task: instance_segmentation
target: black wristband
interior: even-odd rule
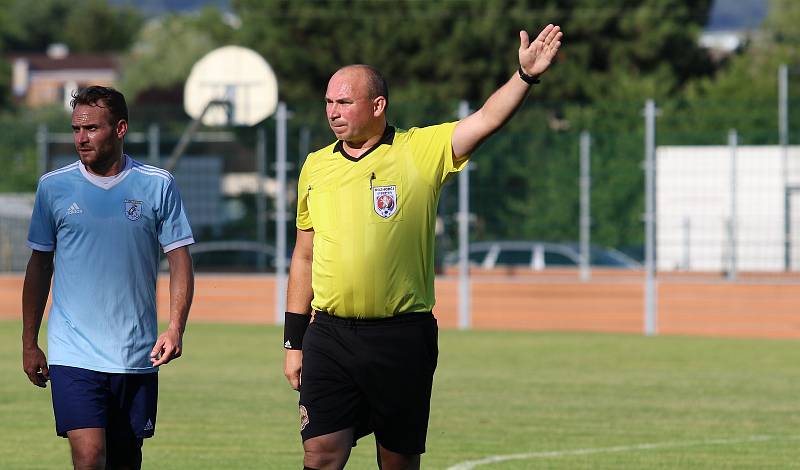
[[[311,315],[294,313],[290,312],[285,312],[284,333],[284,348],[291,350],[302,350],[302,340],[311,319]]]
[[[520,66],[518,69],[518,73],[519,77],[529,85],[538,84],[541,82],[539,78],[534,76],[528,75],[526,74]]]

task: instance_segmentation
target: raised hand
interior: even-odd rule
[[[558,25],[548,24],[539,34],[532,43],[526,31],[520,31],[519,62],[523,72],[528,75],[536,77],[542,74],[549,68],[561,45],[561,39],[563,35]]]

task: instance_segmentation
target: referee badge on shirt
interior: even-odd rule
[[[398,208],[397,189],[396,185],[391,185],[389,186],[373,186],[372,191],[375,212],[380,216],[384,218],[388,218],[395,214]]]
[[[127,218],[132,221],[135,221],[141,218],[142,212],[142,207],[143,201],[133,200],[127,199],[123,202],[125,202],[125,213]]]

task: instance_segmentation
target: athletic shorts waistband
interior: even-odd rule
[[[403,324],[429,321],[435,318],[431,311],[421,312],[411,312],[399,314],[390,317],[372,318],[364,319],[339,317],[320,311],[315,311],[314,322],[346,326],[383,326],[397,324]]]

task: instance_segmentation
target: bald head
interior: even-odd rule
[[[350,74],[358,77],[366,88],[367,98],[372,99],[383,96],[388,103],[389,95],[388,86],[385,79],[377,69],[369,65],[363,64],[353,64],[341,68],[333,75],[346,74]]]
[[[345,141],[351,149],[372,145],[380,139],[386,126],[385,112],[388,101],[387,97],[388,93],[385,81],[378,71],[372,67],[358,64],[344,67],[333,74],[329,81],[326,93],[326,111],[329,123],[334,134],[341,140]]]

